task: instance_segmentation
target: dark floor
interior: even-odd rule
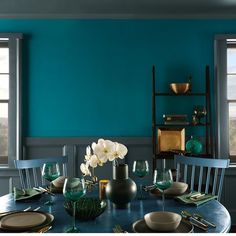
[[[232,225],[231,228],[230,233],[236,233],[236,225]]]

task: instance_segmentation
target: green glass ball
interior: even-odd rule
[[[202,143],[195,137],[191,136],[190,141],[189,139],[186,143],[186,151],[193,154],[201,154],[202,152],[203,146],[202,148]]]

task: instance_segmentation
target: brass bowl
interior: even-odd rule
[[[190,83],[171,83],[170,85],[170,89],[176,94],[184,94],[188,92],[190,88]]]

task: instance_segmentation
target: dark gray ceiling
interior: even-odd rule
[[[228,18],[236,18],[236,0],[0,0],[0,18]]]

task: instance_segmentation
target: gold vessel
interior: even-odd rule
[[[190,83],[171,83],[170,85],[170,89],[176,94],[184,94],[188,92],[190,88]]]

